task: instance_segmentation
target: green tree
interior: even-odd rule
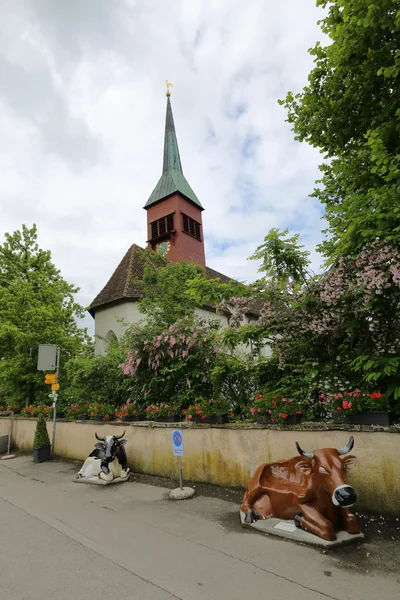
[[[51,445],[49,436],[47,430],[45,418],[43,413],[40,413],[36,426],[34,439],[33,444],[33,448],[42,448]]]
[[[168,261],[163,257],[147,250],[142,253],[141,259],[143,264],[143,277],[134,281],[142,289],[143,297],[140,303],[140,310],[146,317],[146,321],[154,334],[158,334],[161,329],[167,328],[174,323],[186,318],[193,318],[197,308],[206,305],[215,306],[222,300],[238,294],[244,290],[245,286],[233,280],[228,283],[223,283],[217,278],[210,278],[199,264],[194,262],[183,262],[173,263]]]
[[[299,244],[300,233],[288,238],[289,229],[283,231],[273,228],[269,232],[264,239],[264,243],[258,247],[249,260],[261,260],[262,262],[258,272],[265,272],[268,278],[284,284],[289,282],[302,283],[307,279],[309,264],[309,251],[302,250],[305,247]]]
[[[327,10],[325,18],[320,23],[322,31],[330,37],[331,43],[325,46],[318,43],[309,52],[314,58],[315,66],[308,76],[308,84],[300,94],[288,93],[284,101],[280,101],[288,111],[288,122],[292,124],[297,140],[305,141],[321,150],[326,161],[320,167],[323,175],[319,187],[312,193],[325,205],[328,237],[320,248],[330,262],[337,262],[338,257],[358,253],[366,243],[381,240],[398,243],[400,239],[400,205],[399,201],[400,155],[400,0],[382,0],[376,2],[361,0],[317,0],[317,5]]]
[[[90,341],[86,331],[78,326],[76,319],[84,316],[84,309],[74,301],[74,295],[79,289],[65,281],[52,262],[50,252],[40,249],[37,242],[37,230],[35,225],[30,229],[23,225],[21,231],[5,235],[5,241],[0,247],[0,389],[9,402],[24,403],[28,398],[30,403],[39,397],[44,398],[47,390],[43,382],[43,374],[36,370],[38,348],[39,344],[54,343],[60,347],[63,361],[91,350]]]
[[[140,310],[146,317],[146,321],[156,329],[160,330],[169,326],[183,318],[193,316],[197,306],[196,301],[187,292],[189,281],[207,279],[204,271],[198,263],[184,262],[172,263],[153,252],[143,251],[141,258],[143,265],[143,277],[135,282],[143,289],[143,297],[139,304]]]

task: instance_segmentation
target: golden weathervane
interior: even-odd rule
[[[170,91],[170,87],[173,87],[173,84],[169,82],[167,81],[169,80],[166,80],[166,84],[167,90],[166,95],[168,98],[171,94]]]

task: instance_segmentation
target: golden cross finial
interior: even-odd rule
[[[168,80],[166,80],[166,85],[167,89],[166,96],[169,97],[171,95],[170,90],[169,88],[174,86],[173,85],[173,84],[168,82]]]

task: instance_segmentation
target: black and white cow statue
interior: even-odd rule
[[[100,441],[95,444],[95,448],[84,463],[76,478],[80,480],[102,480],[109,483],[115,479],[124,480],[128,480],[130,468],[127,465],[127,459],[124,447],[128,440],[122,439],[125,434],[125,430],[122,435],[101,437],[95,433],[95,438]]]

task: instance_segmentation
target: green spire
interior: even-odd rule
[[[167,103],[165,133],[164,144],[163,169],[162,175],[146,204],[144,208],[147,208],[168,196],[173,194],[179,192],[189,200],[203,210],[202,206],[183,174],[178,145],[170,100],[170,97],[167,93]]]

